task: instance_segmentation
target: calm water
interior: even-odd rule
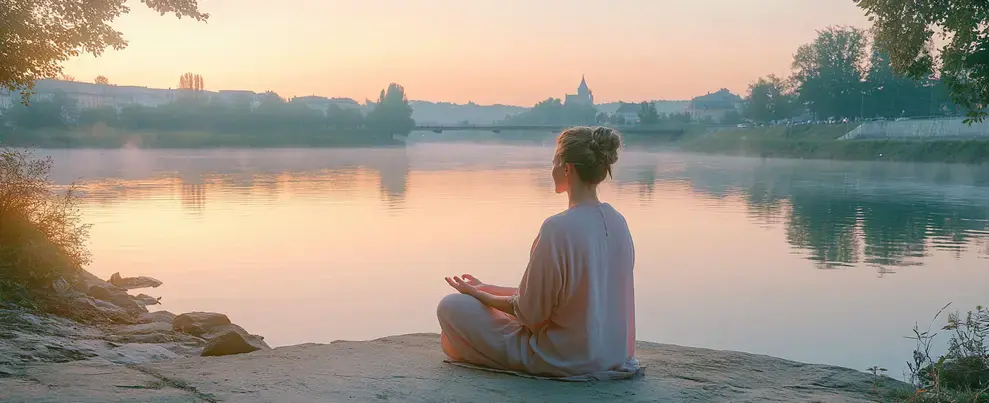
[[[439,298],[452,291],[441,277],[469,272],[490,283],[515,285],[525,267],[530,244],[543,219],[565,207],[565,196],[554,195],[549,176],[550,147],[429,144],[400,149],[319,150],[47,150],[56,160],[57,182],[79,181],[86,196],[83,214],[92,227],[93,273],[105,278],[118,270],[125,275],[152,275],[165,283],[152,291],[171,312],[202,310],[223,312],[273,345],[367,339],[412,332],[438,332],[434,308]],[[803,361],[864,368],[879,364],[898,375],[914,344],[903,338],[917,320],[925,325],[939,308],[950,301],[960,310],[989,302],[989,167],[746,159],[630,150],[623,154],[613,180],[604,185],[601,194],[627,216],[637,247],[636,283],[638,338],[642,340],[761,353]]]

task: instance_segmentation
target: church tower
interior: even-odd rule
[[[587,84],[584,76],[582,74],[582,78],[577,90],[577,94],[573,95],[568,94],[566,97],[566,103],[572,103],[588,105],[593,105],[594,103],[593,92],[589,88]]]

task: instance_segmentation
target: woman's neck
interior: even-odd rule
[[[570,208],[580,205],[589,204],[600,204],[596,191],[596,186],[572,186],[568,193],[569,205]]]

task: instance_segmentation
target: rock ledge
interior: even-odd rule
[[[334,402],[342,401],[461,402],[511,401],[547,403],[581,401],[659,402],[768,401],[860,402],[881,400],[872,390],[878,385],[881,392],[908,386],[887,378],[876,380],[870,374],[840,367],[804,364],[761,355],[638,342],[637,355],[647,366],[645,376],[634,380],[586,383],[542,381],[462,368],[444,363],[437,334],[413,334],[360,342],[341,341],[328,344],[304,344],[223,357],[188,357],[128,366],[113,364],[99,357],[73,362],[29,367],[24,377],[0,377],[0,388],[11,401],[52,402],[64,401],[95,402],[151,401],[160,402]]]

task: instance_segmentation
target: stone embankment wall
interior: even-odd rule
[[[857,139],[886,139],[919,140],[989,139],[989,121],[969,124],[964,123],[965,118],[944,118],[940,119],[926,119],[895,121],[880,121],[863,123],[853,130],[838,139],[840,140]]]

